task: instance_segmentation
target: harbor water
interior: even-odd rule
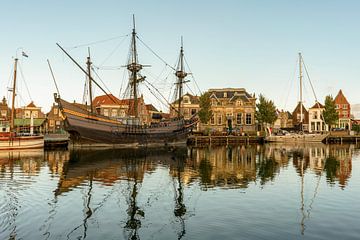
[[[72,150],[43,151],[45,150],[0,152],[0,239],[359,239],[360,235],[359,221],[360,215],[360,147],[355,145],[278,145],[267,144],[196,148]]]

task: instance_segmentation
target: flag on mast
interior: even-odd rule
[[[28,59],[28,55],[23,51],[22,52],[22,56],[27,57]]]

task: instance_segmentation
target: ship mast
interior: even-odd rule
[[[92,94],[92,89],[91,72],[91,66],[92,62],[90,60],[90,48],[88,48],[88,55],[86,65],[87,63],[87,71],[88,75],[87,73],[89,88],[89,94],[90,106],[90,110],[91,108],[90,112],[93,113],[93,108],[92,99],[93,101]]]
[[[15,104],[16,88],[16,84],[17,70],[17,66],[18,58],[15,58],[14,69],[14,77],[13,81],[12,98],[12,102],[11,115],[10,130],[11,132],[14,128],[15,112]]]
[[[133,96],[134,104],[134,110],[135,118],[138,118],[139,115],[138,110],[138,84],[146,79],[143,75],[138,78],[138,72],[142,69],[143,65],[139,64],[138,61],[137,56],[136,39],[135,22],[135,18],[133,14],[133,28],[132,32],[131,51],[131,56],[128,63],[127,68],[130,72],[130,78],[129,82],[131,89],[131,93],[129,93]]]
[[[184,67],[184,56],[183,43],[183,39],[181,36],[181,46],[179,60],[177,68],[177,70],[175,73],[175,74],[178,79],[177,83],[178,93],[178,116],[180,119],[181,115],[181,105],[183,93],[183,84],[190,81],[184,81],[184,79],[187,75],[188,73],[185,72]]]
[[[300,87],[300,102],[299,100],[300,108],[300,129],[302,132],[303,128],[303,109],[302,92],[302,84],[303,86],[302,80],[303,82],[302,77],[303,79],[302,72],[302,57],[300,51],[299,53],[299,71]]]

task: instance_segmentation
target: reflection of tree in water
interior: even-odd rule
[[[330,156],[326,158],[324,169],[326,173],[326,177],[329,183],[333,185],[335,182],[337,176],[337,172],[340,165],[336,157],[332,156]]]
[[[200,161],[199,168],[199,173],[201,180],[201,182],[207,186],[209,184],[211,184],[211,180],[212,168],[210,161],[206,160],[207,159],[203,159]]]
[[[273,181],[276,172],[278,168],[278,163],[271,158],[269,159],[264,159],[258,162],[257,166],[258,170],[258,172],[257,174],[261,181],[260,182],[262,185],[266,183],[268,181]]]

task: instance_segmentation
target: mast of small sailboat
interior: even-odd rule
[[[138,88],[138,84],[146,78],[142,77],[138,78],[138,72],[142,69],[143,65],[139,64],[138,61],[137,56],[136,39],[135,22],[135,18],[133,14],[133,28],[132,32],[131,53],[131,58],[128,65],[127,64],[127,69],[131,72],[130,81],[131,91],[131,95],[133,95],[134,105],[134,110],[135,118],[138,118],[138,98],[137,94]]]
[[[302,85],[303,87],[302,78],[303,78],[302,73],[302,57],[300,51],[299,53],[299,71],[300,87],[300,103],[299,101],[300,107],[300,129],[302,132],[303,128],[303,109],[302,92]]]
[[[88,75],[87,73],[89,88],[89,96],[91,113],[93,113],[92,94],[92,89],[91,72],[91,65],[92,63],[90,59],[90,48],[88,48],[88,52],[89,56],[88,54],[86,65],[87,63],[87,71]]]
[[[11,112],[10,127],[10,131],[13,131],[14,127],[15,113],[15,105],[16,87],[17,70],[17,66],[18,58],[15,58],[14,69],[13,90],[12,88],[12,105]]]
[[[183,38],[181,38],[181,44],[180,55],[177,70],[175,73],[176,77],[177,75],[178,80],[176,84],[178,85],[178,97],[179,95],[178,102],[178,116],[180,119],[181,115],[181,105],[183,93],[183,84],[187,81],[184,81],[184,79],[187,75],[187,74],[184,70],[184,59],[183,42]]]

